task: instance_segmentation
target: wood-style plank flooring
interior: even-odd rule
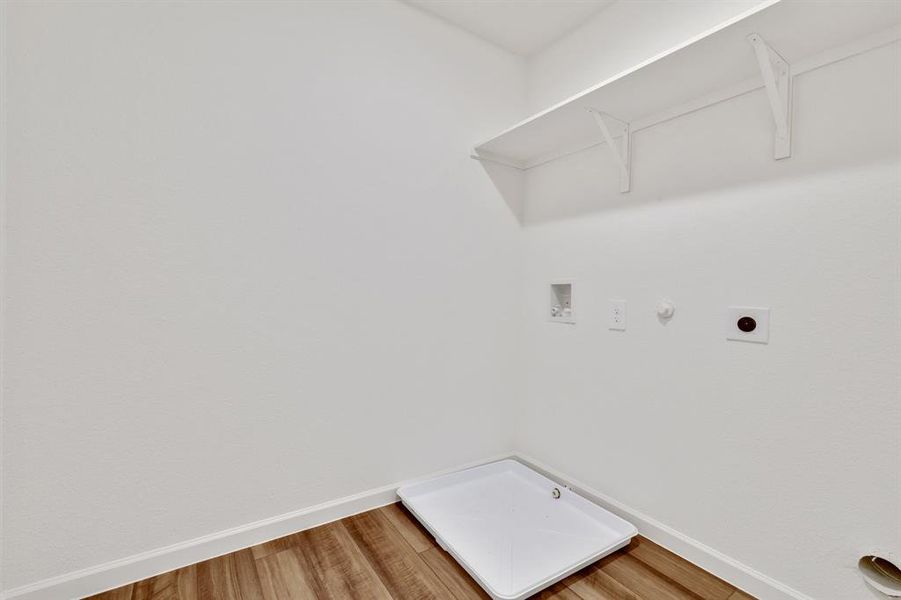
[[[294,534],[93,596],[93,600],[291,600],[298,599],[423,600],[428,599],[475,600],[489,597],[400,504],[394,504]],[[646,539],[637,536],[629,546],[576,573],[533,598],[545,600],[750,600],[754,598]]]

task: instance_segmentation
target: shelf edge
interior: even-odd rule
[[[537,113],[532,115],[495,135],[475,145],[477,149],[483,146],[564,106],[577,101],[582,98],[649,65],[661,60],[727,28],[777,4],[783,0],[766,0],[766,1],[723,22],[672,47],[606,79]]]

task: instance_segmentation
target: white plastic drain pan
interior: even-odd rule
[[[638,533],[634,526],[514,460],[504,460],[403,487],[397,491],[403,503],[439,542],[495,600],[518,600],[540,591],[581,568],[626,545]]]

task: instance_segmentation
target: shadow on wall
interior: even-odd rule
[[[876,162],[901,156],[901,141],[898,134],[901,119],[899,86],[885,86],[885,80],[901,70],[901,43],[896,43],[794,78],[793,145],[791,158],[775,160],[773,154],[773,121],[762,89],[632,134],[632,192],[619,193],[619,172],[606,146],[602,144],[523,172],[493,163],[481,163],[521,224],[529,225],[579,217],[604,211],[625,209],[727,188]],[[586,128],[594,125],[586,116]]]
[[[525,180],[524,173],[514,168],[496,163],[481,161],[481,165],[514,216],[522,223],[524,222],[524,212]]]

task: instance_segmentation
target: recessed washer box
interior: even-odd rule
[[[571,281],[559,281],[550,284],[549,307],[549,321],[562,323],[575,324],[575,318],[573,298],[574,286]]]
[[[403,503],[410,511],[494,600],[521,600],[544,589],[576,571],[625,546],[637,533],[635,526],[514,460],[504,460],[402,487],[397,492]]]

